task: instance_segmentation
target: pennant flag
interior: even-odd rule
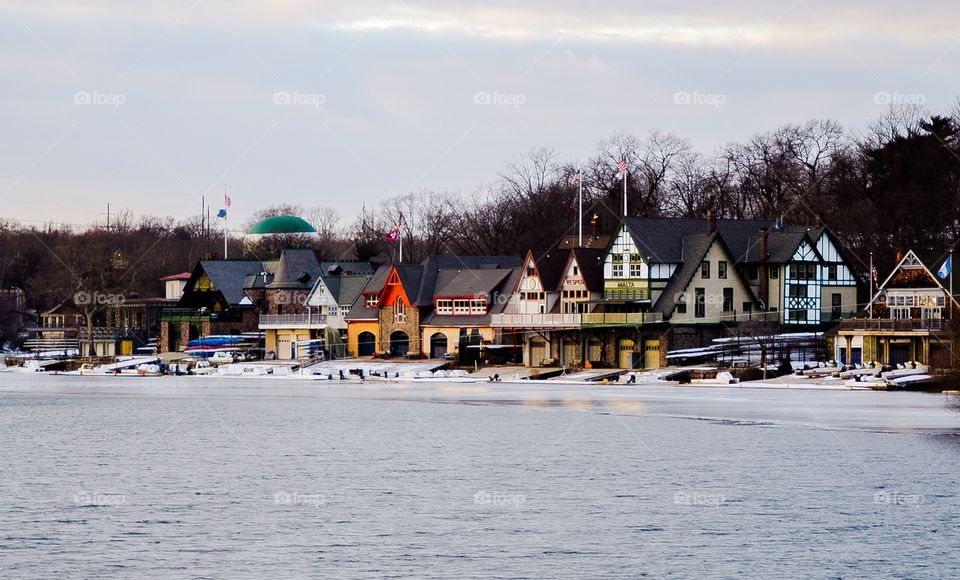
[[[231,197],[226,194],[224,194],[224,200],[225,208],[229,209],[232,205],[232,201]]]
[[[878,277],[878,272],[875,266],[872,266],[871,270],[871,274],[874,285],[875,286],[879,286]]]
[[[570,184],[575,185],[579,183],[582,177],[582,170],[578,167],[571,175],[569,179]]]
[[[397,241],[399,237],[400,230],[398,226],[388,232],[385,237],[387,241]]]
[[[217,217],[221,219],[226,220],[227,218],[227,214],[226,209],[220,209],[217,214]]]
[[[617,172],[622,174],[626,173],[628,166],[627,161],[623,158],[622,158],[618,161],[617,166]]]
[[[940,268],[937,273],[940,279],[945,279],[952,271],[952,256],[950,255]]]

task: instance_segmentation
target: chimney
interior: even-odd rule
[[[707,229],[707,233],[711,234],[716,232],[716,221],[712,209],[708,209],[706,213]]]
[[[768,301],[769,295],[769,280],[767,260],[767,239],[768,233],[766,228],[760,228],[758,235],[758,257],[759,265],[758,269],[759,285],[759,297],[765,309],[769,309],[769,305]]]
[[[819,229],[823,227],[822,216],[818,213],[815,217],[815,225],[814,223],[815,228]]]
[[[899,263],[903,257],[902,252],[898,250],[896,253],[895,258],[895,264],[899,264]]]

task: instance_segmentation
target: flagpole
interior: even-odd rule
[[[403,253],[402,232],[400,227],[398,227],[397,233],[399,241],[399,258],[398,263],[402,263]]]
[[[578,178],[578,203],[579,207],[578,226],[578,233],[579,239],[578,244],[581,248],[583,245],[583,216],[582,183],[582,173]]]
[[[952,262],[953,248],[951,248],[948,258],[949,264],[949,274],[950,278],[949,282],[950,292],[950,301],[949,310],[951,320],[953,317],[953,304],[954,296],[953,285]]]
[[[628,171],[625,169],[623,173],[623,207],[624,217],[628,216],[627,201],[627,179]]]
[[[870,319],[872,317],[873,286],[874,265],[873,262],[873,252],[870,252],[870,267],[868,275],[869,281],[868,311]]]

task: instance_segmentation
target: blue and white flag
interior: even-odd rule
[[[952,272],[952,256],[949,256],[940,268],[937,273],[939,278],[944,279]]]

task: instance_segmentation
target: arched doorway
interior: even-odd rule
[[[358,349],[357,356],[361,357],[372,356],[375,352],[376,337],[373,333],[366,331],[360,333],[358,336]]]
[[[579,366],[578,345],[572,338],[566,337],[561,340],[561,354],[562,360],[561,362],[564,367],[570,367]]]
[[[635,361],[636,357],[635,348],[635,342],[629,338],[621,338],[618,343],[618,364],[619,368],[628,369],[636,368],[637,366]]]
[[[394,357],[403,357],[407,355],[409,351],[409,337],[405,331],[394,331],[390,336],[390,355]]]
[[[548,355],[547,343],[541,339],[534,338],[529,341],[529,366],[533,367],[542,366]]]
[[[436,359],[442,358],[448,353],[448,342],[447,337],[443,333],[437,332],[432,335],[430,339],[430,357]]]

